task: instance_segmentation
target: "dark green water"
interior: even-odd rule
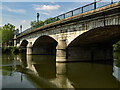
[[[22,54],[16,55],[9,55],[3,54],[2,57],[2,64],[0,70],[0,75],[2,75],[2,88],[120,88],[120,84],[112,74],[113,74],[113,65],[106,63],[97,63],[83,62],[79,62],[61,63],[57,63],[55,62],[55,58],[54,56],[32,55],[34,56]]]

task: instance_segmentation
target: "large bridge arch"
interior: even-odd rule
[[[113,44],[120,40],[120,25],[109,25],[107,26],[94,28],[94,29],[87,30],[77,34],[74,38],[72,34],[70,39],[72,40],[68,40],[67,46],[70,46],[77,43],[78,42],[82,44],[98,43],[104,43],[102,42],[107,43],[111,41],[111,44]]]
[[[88,60],[86,61],[90,60],[94,60],[92,61],[97,60],[109,60],[113,58],[112,55],[112,49],[113,51],[112,46],[113,44],[120,40],[120,25],[110,25],[108,26],[95,28],[81,34],[72,41],[68,43],[67,48],[68,52],[67,55],[68,60],[81,60],[83,61]]]
[[[58,43],[55,39],[50,36],[44,35],[45,36],[41,36],[37,38],[34,42],[32,46],[32,54],[36,54],[49,55],[55,55],[56,53],[56,47]]]

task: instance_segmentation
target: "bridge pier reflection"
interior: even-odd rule
[[[32,55],[28,55],[26,56],[27,58],[27,67],[25,67],[35,72],[36,75],[37,73],[37,72],[32,62]]]
[[[67,63],[56,63],[56,77],[55,81],[57,86],[59,86],[61,88],[72,88],[74,90],[74,88],[68,78],[67,73],[67,69],[68,71],[67,67]]]

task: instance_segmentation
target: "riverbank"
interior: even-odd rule
[[[12,46],[8,46],[6,47],[2,47],[2,53],[12,53],[17,54],[15,53],[20,53],[21,49],[20,51],[20,48]]]

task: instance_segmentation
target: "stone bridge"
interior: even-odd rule
[[[27,49],[26,53],[29,54],[34,54],[51,55],[55,55],[56,57],[56,61],[58,62],[71,61],[86,61],[105,60],[111,60],[113,59],[112,54],[113,50],[112,45],[118,41],[120,40],[120,2],[119,2],[112,4],[99,8],[86,12],[70,17],[51,23],[37,28],[33,30],[21,34],[14,38],[15,39],[14,44],[23,48],[25,48]],[[16,44],[16,40],[17,40],[17,44]]]

